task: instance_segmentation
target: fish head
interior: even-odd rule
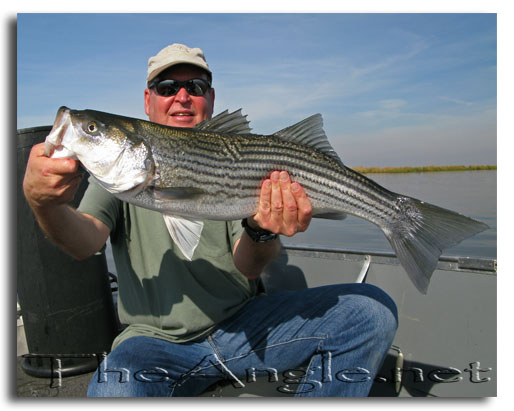
[[[87,170],[110,192],[118,193],[140,188],[153,177],[154,165],[150,150],[142,139],[135,134],[135,126],[124,118],[110,114],[91,110],[72,110],[66,107],[62,107],[58,110],[52,130],[45,140],[45,155],[54,158],[77,158]]]

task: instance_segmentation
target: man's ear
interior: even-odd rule
[[[150,91],[147,87],[144,91],[144,96],[145,112],[148,117],[149,115],[149,111],[150,95]]]

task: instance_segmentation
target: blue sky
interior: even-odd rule
[[[315,113],[323,114],[326,136],[348,166],[376,166],[454,164],[496,164],[497,115],[497,61],[496,14],[19,14],[17,18],[17,128],[51,124],[60,105],[78,109],[89,108],[146,119],[143,104],[147,60],[164,46],[176,42],[202,48],[213,71],[216,94],[215,112],[242,107],[256,133],[272,133]]]

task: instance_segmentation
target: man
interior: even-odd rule
[[[301,186],[291,180],[287,172],[273,170],[262,185],[257,213],[245,221],[243,230],[241,222],[204,221],[200,239],[191,261],[184,256],[170,237],[160,213],[121,202],[94,183],[90,185],[77,211],[67,205],[73,197],[81,178],[77,162],[69,159],[48,159],[43,154],[43,145],[36,145],[31,152],[24,181],[24,193],[41,227],[52,240],[73,257],[82,259],[101,249],[110,235],[118,276],[119,289],[118,308],[121,321],[128,325],[113,343],[113,349],[98,369],[89,386],[88,396],[196,396],[218,380],[228,379],[238,386],[243,386],[248,370],[275,370],[278,374],[308,363],[308,368],[302,381],[289,379],[291,393],[301,396],[366,396],[392,340],[397,326],[396,309],[391,299],[376,287],[364,284],[337,285],[297,291],[287,291],[268,296],[260,292],[258,275],[280,252],[279,234],[290,236],[307,229],[311,219],[311,204]],[[215,93],[211,86],[212,74],[200,49],[173,43],[148,60],[148,87],[144,92],[145,111],[151,121],[175,127],[191,127],[212,117]]]

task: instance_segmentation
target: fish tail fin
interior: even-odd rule
[[[418,290],[426,295],[432,273],[436,268],[438,260],[444,249],[455,245],[468,238],[490,227],[485,224],[449,210],[405,196],[400,196],[397,203],[400,209],[399,213],[395,219],[384,231],[402,265]]]

